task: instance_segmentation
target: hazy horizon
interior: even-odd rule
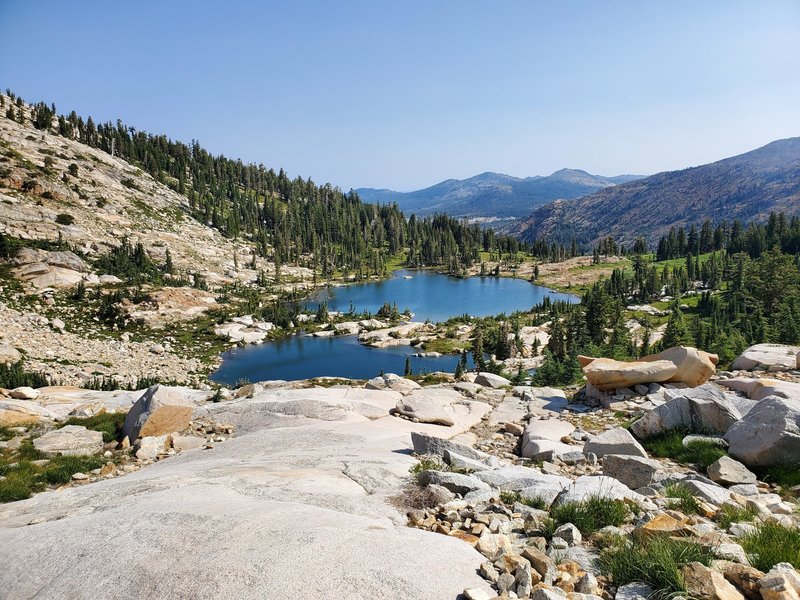
[[[54,102],[60,112],[75,111],[102,121],[121,119],[129,125],[186,142],[196,139],[210,151],[348,188],[369,187],[408,191],[489,171],[524,177],[549,174],[566,167],[603,175],[649,174],[707,163],[757,148],[774,140],[800,135],[800,79],[790,74],[800,72],[800,3],[789,1],[754,3],[721,1],[657,4],[622,1],[605,4],[575,1],[554,6],[542,3],[414,2],[396,6],[351,1],[329,5],[306,1],[287,4],[184,2],[141,2],[134,6],[85,1],[64,7],[53,1],[35,3],[7,0],[0,7],[0,83],[31,101]]]

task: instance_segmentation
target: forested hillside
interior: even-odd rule
[[[800,137],[776,141],[747,153],[706,165],[677,171],[666,172],[603,190],[577,200],[552,202],[537,209],[531,215],[515,224],[510,231],[528,241],[541,238],[567,242],[575,238],[581,244],[595,243],[604,236],[613,235],[619,242],[628,243],[643,235],[652,243],[674,226],[698,226],[708,218],[715,224],[725,221],[730,223],[737,219],[744,223],[765,221],[770,212],[783,212],[790,216],[800,214]]]
[[[381,206],[363,203],[355,192],[346,193],[330,184],[320,185],[298,176],[292,179],[283,171],[211,154],[196,141],[189,144],[137,130],[123,123],[97,123],[90,117],[85,119],[74,112],[59,116],[55,106],[41,102],[30,107],[10,91],[0,99],[5,117],[82,143],[121,158],[140,167],[154,178],[188,199],[192,217],[212,226],[229,238],[246,238],[252,241],[260,255],[277,263],[299,264],[302,256],[323,278],[338,272],[362,275],[383,273],[386,263],[407,248],[410,264],[417,266],[446,266],[456,273],[478,260],[478,251],[515,252],[523,247],[516,239],[503,236],[488,236],[476,226],[470,226],[448,217],[432,217],[408,221],[396,204]]]

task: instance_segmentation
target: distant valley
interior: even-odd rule
[[[362,188],[356,190],[363,201],[384,204],[394,202],[407,214],[414,213],[421,216],[443,213],[476,221],[507,221],[529,215],[534,208],[559,199],[575,199],[619,184],[641,179],[640,175],[621,175],[613,177],[605,177],[574,169],[562,169],[550,175],[520,178],[498,173],[486,172],[464,180],[450,179],[424,189],[408,192],[400,192],[384,189]]]

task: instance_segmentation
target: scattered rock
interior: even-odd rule
[[[756,475],[750,471],[741,463],[727,456],[723,456],[708,467],[707,472],[710,479],[715,482],[723,485],[750,484],[756,483],[757,479]]]
[[[615,597],[615,600],[648,600],[653,595],[654,591],[648,584],[640,582],[634,582],[618,587]]]
[[[412,380],[404,378],[392,373],[388,373],[381,376],[376,377],[368,381],[365,385],[366,389],[382,390],[386,389],[399,392],[405,395],[416,389],[421,387],[418,383]]]
[[[607,454],[628,455],[647,458],[647,453],[641,445],[634,438],[628,430],[620,427],[606,431],[596,436],[585,444],[583,450],[584,454],[591,452],[595,454],[599,459]]]
[[[19,362],[22,358],[21,353],[15,348],[7,344],[0,344],[0,364],[13,364]]]
[[[631,489],[636,489],[649,485],[653,480],[654,476],[660,468],[660,463],[655,460],[629,455],[608,454],[603,457],[603,473],[621,482]]]
[[[422,485],[429,485],[433,484],[441,486],[454,493],[464,495],[470,492],[478,490],[482,491],[491,489],[486,483],[472,476],[459,473],[440,471],[434,471],[428,470],[420,473],[418,477],[418,482]]]
[[[781,563],[774,566],[763,578],[760,582],[760,592],[763,600],[796,600],[800,595],[800,575],[789,563]]]

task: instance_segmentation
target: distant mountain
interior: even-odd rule
[[[527,217],[504,229],[528,241],[543,237],[568,242],[574,237],[580,243],[596,242],[601,236],[612,235],[619,241],[630,242],[641,234],[654,242],[673,225],[701,224],[706,218],[715,222],[738,219],[744,222],[766,219],[770,211],[780,211],[795,215],[800,214],[800,137],[775,141],[750,152],[705,165],[677,171],[665,172],[604,189],[579,199],[556,201],[539,207]]]
[[[497,173],[487,172],[464,180],[450,179],[424,189],[405,193],[384,189],[361,188],[356,191],[364,201],[384,203],[397,202],[400,208],[408,214],[426,215],[441,213],[478,220],[507,219],[525,216],[538,206],[557,199],[569,199],[578,198],[605,188],[640,178],[635,175],[622,175],[614,177],[604,177],[590,174],[582,170],[562,169],[549,176],[539,176],[519,178]]]

